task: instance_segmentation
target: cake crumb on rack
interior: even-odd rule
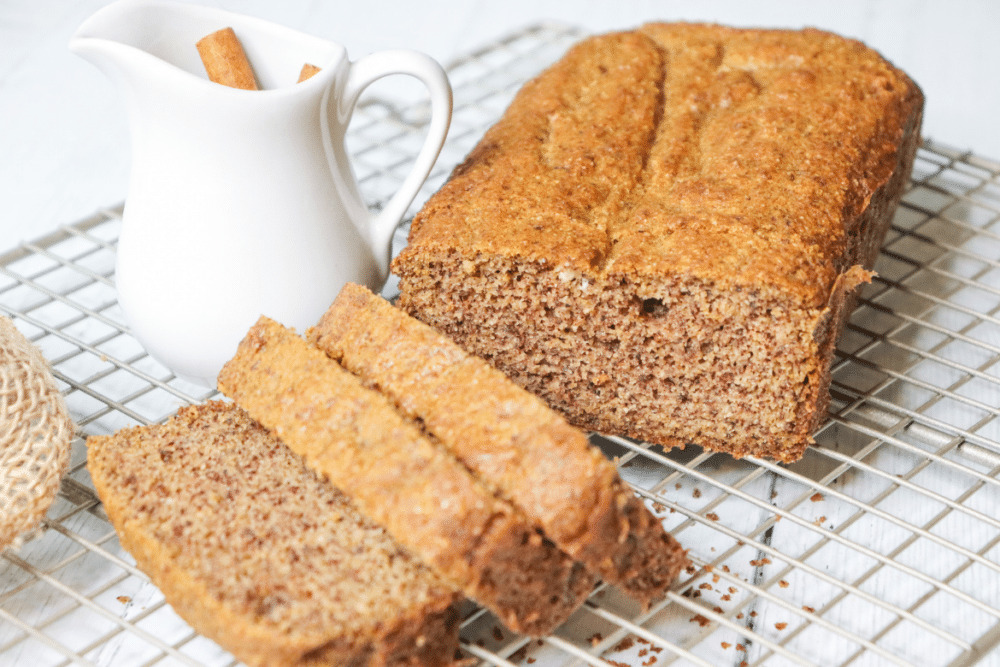
[[[621,652],[630,649],[635,643],[635,639],[631,636],[627,636],[617,643],[612,649],[613,652]]]
[[[705,627],[711,624],[711,620],[701,614],[697,614],[690,619],[689,618],[689,622],[694,622],[698,623],[701,627]]]

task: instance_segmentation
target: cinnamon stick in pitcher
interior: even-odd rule
[[[306,63],[302,67],[297,83],[300,83],[308,79],[317,73],[322,69],[312,64]]]
[[[247,90],[259,90],[252,68],[240,42],[232,28],[228,27],[208,35],[197,42],[197,47],[210,81],[231,87]]]

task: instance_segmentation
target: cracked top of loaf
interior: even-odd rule
[[[805,306],[825,305],[838,278],[857,262],[850,238],[872,194],[892,176],[903,135],[918,121],[923,97],[914,82],[862,43],[820,31],[753,30],[691,24],[648,24],[635,31],[596,36],[575,45],[563,59],[524,86],[507,111],[413,221],[409,246],[397,261],[396,270],[422,254],[455,251],[469,257],[482,253],[565,267],[599,279],[623,275],[643,277],[685,275],[723,289],[746,287]]]

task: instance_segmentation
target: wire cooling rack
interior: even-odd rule
[[[803,460],[790,466],[692,450],[673,452],[619,438],[594,440],[619,460],[620,471],[689,550],[694,564],[662,601],[644,612],[611,587],[598,586],[584,607],[550,637],[533,641],[504,630],[488,613],[470,606],[461,631],[464,655],[491,665],[847,665],[1000,663],[993,651],[1000,645],[1000,282],[1000,164],[929,142],[918,153],[913,178],[878,261],[878,278],[868,287],[841,343],[835,364],[831,415]],[[0,555],[0,664],[229,665],[233,658],[180,620],[120,546],[97,499],[86,470],[84,440],[78,437],[60,494],[35,538]],[[113,289],[113,266],[121,211],[107,210],[0,256],[0,306],[48,357],[82,435],[111,433],[129,424],[161,422],[182,405],[211,395],[176,378],[145,354],[124,327]],[[559,56],[580,34],[568,28],[539,25],[483,48],[450,67],[457,107],[447,148],[417,204],[429,195],[504,108],[522,81]],[[364,190],[375,205],[395,192],[419,146],[428,109],[366,101],[353,122],[349,142]]]

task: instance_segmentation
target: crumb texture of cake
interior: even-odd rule
[[[251,665],[449,666],[458,644],[458,604],[461,596],[353,507],[346,496],[307,468],[302,460],[234,404],[212,400],[204,405],[184,407],[164,425],[126,428],[111,436],[93,436],[88,439],[88,470],[122,545],[162,592],[175,611],[193,627]]]
[[[496,494],[518,507],[559,547],[609,583],[615,584],[645,604],[664,592],[687,562],[685,552],[621,479],[616,469],[579,429],[572,426],[537,397],[520,388],[482,360],[468,353],[431,327],[411,317],[361,285],[347,284],[316,326],[306,332],[308,339],[356,376],[391,399],[399,411],[420,423]]]
[[[414,219],[408,245],[392,264],[400,280],[400,306],[486,360],[580,426],[672,446],[692,443],[739,456],[756,455],[791,461],[800,457],[826,415],[835,342],[854,307],[856,288],[867,281],[913,163],[924,100],[916,84],[862,43],[820,31],[749,30],[697,24],[650,24],[634,31],[597,36],[575,45],[565,57],[522,88],[506,112]]]
[[[349,496],[359,509],[448,582],[491,611],[512,630],[535,636],[546,635],[570,616],[591,591],[596,579],[548,540],[511,504],[497,497],[442,446],[401,415],[383,395],[364,386],[360,380],[294,332],[263,316],[241,342],[236,355],[224,367],[218,378],[219,388]]]

